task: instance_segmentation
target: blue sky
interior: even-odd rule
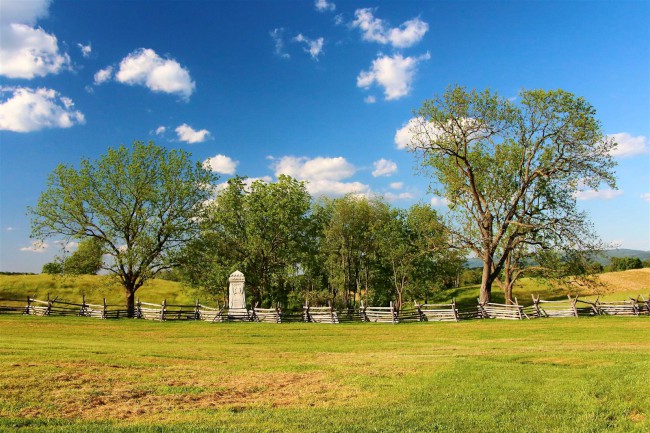
[[[650,2],[646,1],[345,1],[86,1],[3,0],[0,5],[0,270],[38,272],[61,248],[51,239],[45,248],[33,248],[25,207],[35,204],[48,176],[58,163],[77,164],[82,157],[96,158],[110,147],[142,140],[190,151],[199,162],[208,160],[224,181],[235,173],[273,181],[282,172],[307,181],[312,194],[335,195],[351,192],[384,194],[395,206],[408,206],[419,201],[430,203],[444,212],[444,202],[428,193],[428,179],[414,171],[418,161],[403,148],[408,137],[406,124],[423,101],[454,83],[481,90],[488,87],[514,99],[521,88],[564,89],[586,98],[596,109],[606,134],[617,134],[618,190],[583,191],[578,205],[588,211],[601,237],[624,248],[650,250],[650,66]]]

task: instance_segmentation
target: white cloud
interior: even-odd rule
[[[112,66],[108,66],[107,68],[101,69],[94,74],[94,84],[97,85],[101,84],[111,79],[112,77],[113,72],[113,68]]]
[[[45,252],[45,250],[49,248],[49,244],[46,243],[41,241],[35,241],[29,246],[20,248],[20,251],[33,252],[37,253],[41,253]]]
[[[575,195],[576,199],[582,201],[594,199],[598,199],[609,200],[619,196],[623,196],[623,190],[617,190],[607,189],[599,190],[587,189],[589,190],[578,191]]]
[[[376,97],[371,95],[369,95],[365,97],[364,100],[365,103],[372,104],[376,102]]]
[[[401,127],[401,128],[397,130],[394,137],[394,141],[398,149],[405,149],[409,147],[413,136],[412,132],[419,122],[418,118],[412,118]]]
[[[15,23],[21,23],[33,25],[37,22],[37,20],[48,16],[48,11],[51,0],[31,0],[27,1],[23,0],[3,0],[0,6],[0,24]]]
[[[334,18],[334,24],[338,26],[339,25],[343,24],[344,20],[343,14],[337,14]]]
[[[76,44],[79,48],[83,56],[83,57],[88,58],[90,55],[92,51],[92,47],[90,43],[88,45],[84,45],[80,43]]]
[[[608,135],[609,138],[613,138],[619,145],[610,153],[613,157],[629,157],[642,154],[646,154],[650,152],[647,137],[643,136],[633,136],[628,133],[622,132],[624,133],[619,133]]]
[[[397,194],[389,192],[388,192],[384,194],[385,198],[390,201],[400,200],[413,199],[414,195],[413,194],[408,192],[404,192]]]
[[[307,38],[303,34],[299,34],[292,39],[297,42],[305,43],[306,47],[304,50],[310,54],[313,59],[318,60],[318,56],[322,53],[324,42],[324,38],[322,37],[318,38],[314,40]]]
[[[331,3],[326,0],[315,0],[315,8],[320,12],[330,11],[334,11],[336,9],[336,5],[333,3]]]
[[[395,131],[394,141],[398,149],[409,149],[414,142],[414,138],[418,142],[422,141],[426,142],[441,137],[442,133],[441,129],[435,127],[432,123],[428,122],[421,118],[414,117],[410,119],[399,128]],[[462,119],[461,121],[462,125],[467,127],[467,129],[475,125],[478,125],[474,119]]]
[[[206,159],[203,164],[205,168],[209,169],[214,172],[218,173],[231,175],[235,174],[237,165],[238,165],[239,161],[236,161],[224,155],[218,154],[213,157]]]
[[[358,27],[363,33],[363,39],[367,41],[376,42],[382,44],[389,44],[396,48],[404,48],[412,46],[421,41],[429,28],[428,24],[417,17],[407,21],[395,28],[388,27],[385,22],[381,19],[374,17],[372,8],[364,8],[355,10],[355,19],[352,23],[352,27]]]
[[[275,161],[273,165],[276,176],[283,174],[288,175],[299,180],[308,181],[307,188],[310,193],[316,195],[342,195],[350,193],[366,194],[370,192],[370,188],[366,185],[359,182],[342,182],[342,180],[349,178],[356,172],[356,168],[343,157],[325,158],[327,157],[318,157],[314,158],[285,156]]]
[[[150,49],[141,48],[136,50],[127,56],[120,62],[119,69],[115,76],[116,80],[119,82],[131,85],[143,85],[155,92],[159,92],[173,94],[178,94],[187,101],[195,89],[195,84],[192,80],[189,71],[173,59],[166,59],[159,56],[154,50]]]
[[[29,25],[18,23],[3,23],[0,27],[0,66],[0,74],[9,78],[19,78],[30,79],[56,73],[68,68],[70,64],[70,59],[67,53],[60,53],[56,36],[46,33],[42,28],[34,28]]]
[[[649,193],[645,193],[641,195],[641,198],[645,201],[646,201],[650,202],[650,191]]]
[[[404,57],[400,54],[396,54],[392,56],[385,55],[381,55],[372,62],[371,69],[367,71],[361,71],[357,78],[357,86],[363,88],[368,88],[375,83],[384,88],[385,100],[391,100],[398,99],[409,94],[411,89],[411,85],[419,62],[430,59],[430,54],[427,52],[426,54],[418,57]]]
[[[274,42],[275,54],[281,58],[288,59],[291,57],[284,49],[284,43],[283,36],[284,28],[276,28],[269,33]]]
[[[396,163],[392,161],[383,158],[373,163],[375,169],[372,173],[373,177],[387,176],[391,176],[393,174],[397,172],[398,168]]]
[[[195,130],[190,126],[186,124],[182,124],[175,129],[179,140],[190,144],[204,142],[210,136],[210,132],[205,129],[199,130]]]
[[[40,130],[46,128],[67,128],[77,124],[85,124],[85,116],[79,111],[74,110],[74,103],[68,98],[51,89],[41,88],[36,89],[17,87],[0,88],[0,130],[5,130],[17,132],[28,132]],[[6,93],[10,93],[10,97],[5,99]]]
[[[166,131],[167,128],[164,126],[158,126],[160,127],[156,128],[155,133],[157,135],[163,135]]]
[[[404,187],[404,183],[402,182],[393,182],[389,184],[389,186],[391,189],[398,190],[402,189]]]
[[[432,206],[437,207],[447,206],[449,203],[449,202],[446,198],[442,198],[434,196],[431,200],[430,202]]]
[[[14,227],[9,226],[4,230],[9,231],[13,231],[15,230]]]

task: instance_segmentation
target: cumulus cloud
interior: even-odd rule
[[[614,139],[619,145],[610,153],[613,157],[628,157],[650,153],[647,136],[633,136],[628,133],[623,132],[621,133],[612,134],[607,137]]]
[[[402,128],[397,129],[394,137],[394,141],[398,149],[404,149],[408,148],[411,142],[413,136],[412,132],[417,126],[419,122],[417,118],[412,118],[401,127]]]
[[[284,41],[283,36],[284,28],[276,28],[269,33],[274,42],[275,53],[279,58],[289,59],[290,55],[284,50]]]
[[[415,198],[413,194],[408,192],[404,192],[396,194],[394,193],[388,192],[384,194],[384,197],[389,201],[404,200],[411,199]]]
[[[206,159],[203,164],[205,168],[217,173],[230,175],[235,174],[237,165],[238,165],[239,161],[236,161],[227,156],[220,154],[218,154],[213,157]]]
[[[190,126],[186,124],[182,124],[175,129],[179,140],[190,144],[203,142],[210,137],[210,132],[206,129],[199,130],[195,130]]]
[[[362,31],[364,40],[384,44],[389,44],[396,48],[404,48],[412,46],[421,41],[429,28],[428,24],[417,17],[404,22],[398,27],[390,28],[384,20],[374,17],[372,8],[364,8],[355,10],[355,19],[352,23],[352,27],[358,28]]]
[[[115,75],[115,79],[119,82],[130,85],[141,85],[147,87],[152,91],[173,94],[177,94],[187,101],[195,89],[195,83],[191,78],[189,71],[173,59],[165,58],[160,57],[154,50],[150,49],[141,48],[136,50],[120,61],[119,69]]]
[[[4,0],[0,6],[0,24],[13,23],[21,23],[33,25],[40,19],[48,16],[49,6],[52,0],[32,0],[28,1],[22,0]]]
[[[335,157],[331,158],[323,157],[318,157],[314,158],[285,156],[274,161],[273,167],[275,171],[276,176],[283,174],[288,175],[299,180],[308,181],[307,188],[310,193],[316,195],[344,195],[350,193],[366,194],[370,192],[370,188],[366,185],[359,182],[342,182],[351,176],[356,172],[356,168],[343,157]]]
[[[391,189],[398,190],[402,189],[404,187],[404,183],[402,182],[393,182],[389,184],[389,186]]]
[[[376,97],[371,95],[369,95],[364,98],[364,102],[368,104],[372,104],[376,102]]]
[[[411,90],[411,85],[419,63],[430,58],[429,52],[419,57],[404,57],[400,54],[396,54],[392,56],[385,55],[381,55],[373,61],[370,70],[366,71],[361,71],[357,78],[357,86],[361,88],[368,88],[374,84],[383,87],[386,100],[396,100],[409,94]]]
[[[333,3],[329,2],[326,0],[315,0],[315,6],[316,10],[320,12],[333,11],[336,9],[336,5]]]
[[[649,193],[645,193],[641,195],[641,198],[645,201],[646,201],[650,202],[650,191]]]
[[[113,72],[113,68],[112,66],[108,66],[107,68],[101,69],[94,74],[94,84],[97,85],[101,84],[111,79],[112,77]]]
[[[449,203],[449,201],[445,198],[444,198],[433,196],[430,202],[432,206],[437,207],[447,206]]]
[[[41,241],[35,241],[29,246],[20,248],[20,251],[42,253],[49,248],[49,244],[46,243]]]
[[[372,173],[373,177],[387,176],[391,176],[393,174],[397,172],[398,168],[396,163],[392,161],[383,158],[373,163],[375,169]]]
[[[34,28],[29,25],[18,23],[2,23],[0,27],[0,39],[2,43],[0,47],[0,74],[9,78],[17,78],[30,79],[56,73],[69,68],[70,58],[67,53],[60,53],[56,36],[46,32],[41,28]]]
[[[293,40],[300,43],[304,43],[307,47],[303,49],[310,54],[313,59],[318,60],[318,56],[322,53],[324,42],[324,38],[320,37],[316,39],[310,39],[306,37],[300,33],[295,38],[294,36]]]
[[[623,190],[604,189],[600,190],[587,189],[587,190],[578,191],[575,195],[576,199],[582,201],[595,199],[608,200],[621,196],[624,194]]]
[[[92,47],[90,43],[88,45],[84,45],[80,43],[76,44],[79,48],[83,56],[83,57],[88,58],[92,52]]]
[[[155,134],[159,136],[164,134],[165,133],[167,128],[164,126],[160,126],[155,130]]]
[[[69,98],[62,96],[54,90],[43,88],[34,89],[21,87],[6,87],[0,89],[0,130],[5,130],[17,132],[28,132],[40,130],[46,128],[68,128],[76,124],[85,124],[85,117],[80,111],[74,110],[74,102]]]

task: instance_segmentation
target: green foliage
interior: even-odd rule
[[[637,258],[631,257],[624,257],[620,258],[616,257],[611,257],[611,263],[608,267],[610,271],[622,271],[632,269],[640,269],[644,267],[641,261],[637,256]]]
[[[98,238],[92,237],[81,241],[79,244],[78,249],[69,257],[63,262],[63,271],[67,274],[78,275],[82,275],[86,274],[90,275],[95,274],[102,268],[103,262],[102,258],[104,251],[102,246],[103,242]]]
[[[506,287],[510,287],[539,251],[547,250],[568,252],[599,249],[599,245],[584,212],[577,209],[575,195],[580,188],[597,188],[603,183],[615,188],[614,163],[610,153],[617,143],[603,134],[593,107],[582,98],[561,90],[549,91],[537,90],[521,91],[516,104],[488,90],[481,92],[453,86],[442,95],[424,102],[417,113],[419,122],[413,131],[411,150],[419,154],[422,166],[432,175],[432,191],[449,199],[449,229],[456,245],[472,251],[484,262],[481,299],[489,301],[492,283],[505,271]]]
[[[83,240],[94,238],[109,257],[105,269],[117,276],[126,290],[128,311],[133,311],[134,294],[146,281],[174,265],[171,259],[178,249],[198,232],[196,219],[204,203],[211,195],[210,187],[217,178],[199,163],[191,162],[189,153],[135,141],[132,147],[109,148],[107,153],[94,162],[83,158],[78,169],[61,163],[49,177],[47,189],[42,193],[36,206],[30,209],[32,216],[32,237],[39,239],[58,236]]]
[[[42,270],[42,274],[47,274],[54,275],[63,273],[63,266],[60,262],[56,261],[52,262],[49,262],[43,265]]]
[[[214,295],[225,294],[228,275],[235,270],[239,270],[245,274],[249,300],[267,306],[274,302],[286,303],[288,294],[300,270],[299,265],[305,252],[309,219],[310,197],[303,183],[281,174],[277,182],[269,183],[258,180],[247,186],[244,178],[236,177],[228,181],[228,185],[202,216],[200,237],[191,241],[179,259],[183,265],[183,272],[190,284],[206,289]]]

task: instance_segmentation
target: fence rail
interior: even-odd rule
[[[459,308],[453,298],[450,303],[420,304],[399,308],[392,302],[387,306],[369,306],[361,302],[359,308],[336,309],[331,306],[310,306],[307,302],[301,310],[281,309],[279,305],[274,308],[261,308],[258,303],[251,309],[229,309],[225,306],[214,307],[201,304],[198,299],[195,304],[167,304],[166,300],[159,304],[136,300],[134,318],[158,321],[189,320],[199,320],[214,323],[229,321],[248,321],[274,323],[302,322],[335,324],[349,322],[401,323],[405,322],[442,321],[454,321],[478,319],[498,319],[515,320],[605,315],[628,316],[650,316],[650,299],[642,296],[622,301],[601,302],[599,298],[592,302],[568,296],[566,300],[543,300],[533,295],[533,304],[526,306],[518,304],[517,300],[512,304],[478,303],[476,307]],[[21,299],[0,298],[0,314],[17,314],[39,316],[79,316],[102,319],[115,319],[127,317],[127,310],[121,305],[110,305],[104,298],[101,304],[88,303],[84,295],[80,303],[48,296],[45,301],[31,296]]]

